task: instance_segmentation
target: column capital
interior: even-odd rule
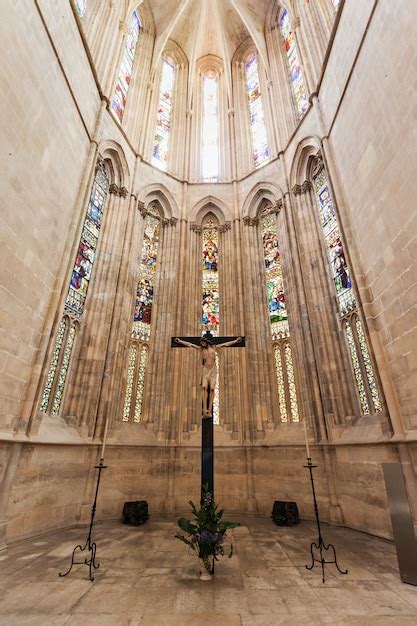
[[[201,225],[200,225],[195,222],[191,222],[190,227],[190,228],[193,232],[200,233],[202,232],[202,228]]]
[[[243,221],[244,225],[249,226],[256,226],[258,223],[258,218],[253,218],[249,216],[245,216],[243,219]]]
[[[231,223],[229,220],[222,225],[219,226],[219,232],[222,233],[226,232],[226,231],[231,229]]]
[[[109,188],[109,193],[118,196],[125,198],[128,194],[128,190],[124,187],[119,187],[116,183],[112,183]]]

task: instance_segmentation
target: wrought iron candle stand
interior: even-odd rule
[[[94,581],[93,570],[98,569],[100,564],[96,562],[96,553],[97,547],[96,542],[92,541],[92,531],[95,517],[97,500],[102,470],[108,467],[103,464],[104,459],[102,457],[98,465],[94,466],[98,471],[95,495],[92,507],[90,524],[87,539],[84,545],[79,544],[74,549],[72,553],[71,563],[69,569],[64,573],[59,573],[60,578],[68,575],[72,569],[73,565],[84,564],[89,566],[89,577],[91,581]],[[83,561],[74,561],[77,551],[80,553],[87,552],[88,556],[85,557]]]
[[[318,542],[312,542],[310,546],[312,561],[311,565],[305,565],[306,569],[312,570],[316,562],[321,564],[322,570],[322,582],[325,583],[325,564],[335,564],[338,571],[342,574],[347,574],[349,570],[343,570],[338,566],[335,547],[331,543],[327,544],[324,541],[321,532],[319,513],[314,484],[313,469],[317,467],[317,465],[313,465],[311,457],[307,457],[307,463],[304,467],[309,469],[312,489],[315,515],[316,519],[318,534]],[[333,560],[326,560],[324,553],[328,551],[334,556]],[[316,558],[314,555],[314,549],[319,552],[320,558]]]

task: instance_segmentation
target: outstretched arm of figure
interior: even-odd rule
[[[225,347],[230,347],[239,343],[242,341],[242,337],[238,337],[237,339],[217,345],[216,347],[217,349]]]
[[[194,344],[180,339],[181,338],[176,337],[174,342],[185,347],[188,347],[193,348],[199,350],[201,349],[200,346]]]

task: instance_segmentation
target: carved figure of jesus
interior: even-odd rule
[[[202,358],[202,374],[200,383],[202,391],[202,417],[213,416],[213,408],[214,394],[217,377],[217,366],[216,361],[217,351],[222,348],[230,347],[243,341],[241,337],[225,343],[214,345],[207,339],[203,337],[200,341],[200,345],[196,345],[192,343],[177,338],[174,339],[176,343],[183,346],[199,350]]]

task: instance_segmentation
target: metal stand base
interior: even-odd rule
[[[84,564],[89,566],[89,575],[90,581],[94,581],[93,570],[98,569],[100,564],[96,562],[96,553],[97,547],[96,542],[91,540],[96,508],[98,494],[102,470],[106,468],[103,463],[104,459],[102,457],[99,464],[95,466],[95,469],[99,469],[98,473],[95,494],[92,510],[88,536],[84,545],[79,544],[73,550],[69,569],[63,573],[59,573],[60,578],[68,575],[72,569],[73,565]],[[76,553],[82,553],[85,552],[90,555],[85,557],[83,561],[75,561]]]
[[[314,507],[318,533],[318,542],[312,542],[310,546],[312,561],[311,565],[305,565],[306,569],[312,570],[316,562],[321,564],[322,572],[322,582],[325,583],[325,564],[334,564],[339,572],[344,575],[348,573],[348,570],[342,570],[338,565],[335,547],[330,543],[325,545],[321,532],[318,506],[316,498],[314,483],[313,470],[317,465],[312,465],[312,460],[309,456],[307,460],[307,465],[303,466],[309,469],[312,488]],[[333,557],[333,560],[325,560],[325,554],[328,550]],[[319,558],[315,557],[314,549],[318,552]]]

